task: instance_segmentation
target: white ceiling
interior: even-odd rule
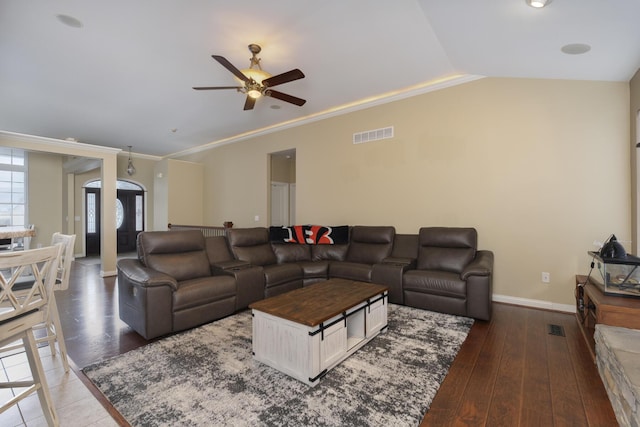
[[[81,142],[124,149],[132,144],[134,153],[165,156],[294,120],[309,120],[361,103],[380,102],[380,97],[416,94],[436,80],[460,75],[618,81],[628,81],[640,66],[640,0],[554,0],[544,9],[530,8],[524,0],[305,0],[246,0],[239,2],[220,0],[122,0],[100,1],[76,0],[0,0],[0,130],[61,139],[74,138]],[[307,78],[278,86],[277,90],[308,100],[302,108],[271,98],[260,98],[252,111],[243,111],[244,95],[233,90],[196,92],[191,86],[223,86],[236,84],[232,74],[211,58],[212,53],[224,56],[239,69],[249,67],[248,43],[260,43],[263,69],[275,75],[299,67]],[[581,56],[562,53],[561,46],[574,43],[589,44],[592,50]],[[56,15],[68,15],[83,23],[79,29],[62,24]]]

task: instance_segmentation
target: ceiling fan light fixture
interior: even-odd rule
[[[259,90],[255,89],[251,89],[247,91],[247,95],[252,98],[256,99],[260,97],[262,94]]]
[[[261,82],[273,76],[269,72],[264,71],[260,68],[248,68],[246,69],[240,69],[241,73],[243,74],[251,80],[249,83],[245,83],[246,94],[253,99],[257,99],[261,97],[263,88]],[[258,59],[254,59],[251,66],[260,67]]]
[[[267,72],[262,70],[263,69],[247,68],[249,69],[244,69],[240,70],[244,75],[253,80],[257,83],[261,85],[263,80],[265,80],[273,76],[271,74]]]
[[[527,4],[532,7],[535,8],[542,8],[549,4],[552,1],[550,0],[526,0]]]
[[[249,67],[241,70],[237,68],[228,60],[222,56],[218,55],[212,55],[212,58],[234,75],[236,79],[240,82],[240,86],[201,86],[193,87],[194,90],[210,90],[233,89],[246,95],[244,110],[252,110],[256,104],[256,100],[262,96],[270,97],[299,106],[305,105],[306,100],[271,89],[279,85],[300,79],[305,77],[304,73],[298,69],[294,69],[274,76],[262,70],[260,63],[261,59],[256,56],[261,51],[261,47],[256,44],[251,44],[247,47],[252,54]]]

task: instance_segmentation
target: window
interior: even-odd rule
[[[22,150],[3,147],[0,150],[0,226],[24,226],[26,222],[26,212],[27,190],[26,183],[27,169],[25,152]]]
[[[116,185],[116,190],[134,190],[143,191],[142,186],[138,185],[131,182],[121,180],[117,180]],[[94,180],[86,183],[85,188],[96,188],[101,189],[101,180]]]

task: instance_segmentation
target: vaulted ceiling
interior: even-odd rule
[[[102,2],[81,0],[0,0],[0,130],[61,139],[74,138],[81,142],[124,149],[131,144],[135,153],[167,156],[251,133],[311,120],[483,76],[616,81],[628,81],[640,66],[640,2],[636,0],[553,0],[543,9],[530,8],[524,0],[325,0],[319,3],[306,0],[246,0],[239,3],[221,0],[115,0]],[[238,84],[231,73],[210,55],[222,55],[238,68],[248,68],[251,55],[246,46],[252,42],[261,45],[262,68],[274,75],[299,67],[307,77],[278,86],[279,91],[308,100],[302,108],[270,97],[258,99],[253,110],[243,111],[246,96],[233,90],[195,91],[192,86],[234,86]],[[575,54],[585,45],[591,48],[584,54]]]

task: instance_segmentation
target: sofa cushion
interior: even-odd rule
[[[330,262],[325,260],[319,260],[317,261],[301,261],[296,263],[302,268],[303,274],[304,279],[314,278],[328,278]]]
[[[475,258],[477,245],[477,231],[473,228],[426,227],[420,229],[419,236],[419,247],[417,264],[417,268],[423,270],[439,270],[457,273],[461,273],[464,268]]]
[[[311,257],[312,261],[327,260],[334,260],[341,261],[345,259],[349,246],[348,244],[340,245],[337,244],[333,245],[315,245],[311,246]]]
[[[214,276],[183,281],[179,283],[178,290],[173,293],[173,307],[174,311],[182,310],[193,307],[204,305],[211,302],[224,299],[235,296],[236,292],[236,284],[235,279],[231,276],[224,275],[222,276]]]
[[[307,261],[311,261],[311,249],[309,245],[303,244],[272,243],[271,245],[278,264],[290,262]]]
[[[234,259],[233,255],[230,251],[227,242],[226,238],[223,236],[212,236],[205,238],[205,245],[207,253],[208,258],[211,264],[217,264],[233,260]]]
[[[330,263],[329,272],[330,278],[340,278],[365,282],[371,282],[372,269],[373,269],[372,265],[366,264],[343,261],[334,261]]]
[[[395,228],[391,226],[354,226],[351,232],[351,239],[346,259],[346,261],[357,263],[370,264],[378,263],[391,254],[395,235]]]
[[[239,229],[229,229],[227,232],[228,241],[232,252],[236,259],[246,261],[254,265],[263,266],[277,263],[276,257],[269,242],[268,229],[260,227],[255,228]]]
[[[303,278],[302,268],[298,265],[294,263],[287,263],[285,264],[275,264],[263,267],[263,269],[265,280],[265,287],[267,288],[280,285],[288,282],[301,281]]]
[[[211,275],[209,263],[205,247],[205,239],[200,230],[179,230],[169,232],[163,231],[141,232],[138,236],[138,255],[141,262],[147,267],[161,272],[181,281],[203,277]]]
[[[458,274],[442,271],[430,271],[410,270],[404,273],[403,282],[403,290],[410,291],[457,298],[466,298],[466,282],[460,279]]]
[[[419,237],[417,234],[396,234],[394,238],[394,243],[392,252],[390,257],[405,258],[411,258],[415,260],[418,257]]]

